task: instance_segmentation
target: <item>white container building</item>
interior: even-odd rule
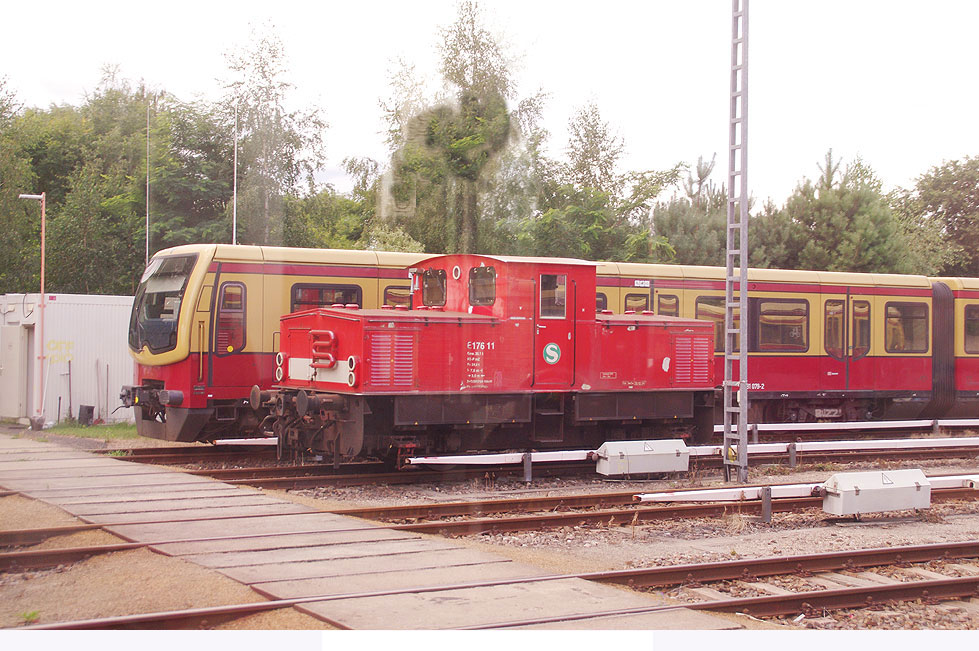
[[[46,294],[43,343],[39,339],[40,294],[0,294],[0,418],[15,419],[27,425],[42,407],[45,423],[53,423],[71,416],[78,419],[81,406],[91,407],[93,420],[111,422],[133,420],[131,408],[114,411],[119,405],[120,386],[133,382],[135,364],[128,351],[127,335],[133,297],[96,295]],[[41,369],[43,363],[43,386]]]

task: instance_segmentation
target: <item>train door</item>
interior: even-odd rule
[[[574,380],[574,365],[575,361],[573,333],[575,292],[573,283],[569,284],[567,274],[541,274],[539,278],[537,304],[535,315],[535,337],[534,388],[569,388]]]
[[[845,297],[825,299],[823,306],[823,343],[826,355],[821,358],[820,369],[820,388],[824,388],[829,391],[844,391],[846,387],[846,374],[848,330],[847,301]]]
[[[852,391],[871,390],[876,389],[875,374],[875,366],[872,359],[869,355],[871,348],[872,303],[869,299],[848,295],[848,346],[846,363],[846,390]]]
[[[824,320],[823,324],[825,356],[821,364],[822,387],[829,391],[869,390],[874,388],[873,366],[869,357],[871,338],[871,303],[868,299],[854,297],[848,294],[846,297],[827,299],[824,304]]]

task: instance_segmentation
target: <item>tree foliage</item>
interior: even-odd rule
[[[238,214],[242,229],[241,242],[257,244],[281,243],[285,236],[280,230],[286,196],[314,190],[314,173],[325,159],[323,133],[327,125],[317,110],[290,110],[288,96],[293,87],[285,78],[287,73],[285,50],[280,38],[272,31],[254,31],[248,49],[231,52],[226,58],[232,78],[226,83],[225,124],[232,127],[237,112],[241,166],[243,170],[239,190]]]
[[[132,293],[144,265],[148,212],[150,252],[190,242],[231,242],[236,106],[238,111],[239,242],[315,247],[567,256],[601,260],[719,265],[724,263],[727,193],[709,180],[717,157],[655,171],[622,169],[626,142],[593,101],[573,112],[562,157],[552,157],[543,113],[549,95],[543,90],[518,98],[514,58],[488,26],[479,4],[461,1],[453,19],[437,33],[441,91],[420,76],[413,61],[398,61],[390,77],[390,96],[380,103],[392,158],[382,163],[363,156],[342,161],[354,188],[345,193],[315,181],[325,162],[324,121],[318,107],[294,107],[283,43],[269,30],[255,32],[249,46],[229,54],[225,96],[218,102],[185,102],[166,92],[120,78],[115,68],[105,68],[101,83],[76,106],[23,107],[6,77],[0,81],[0,293],[36,291],[40,269],[40,221],[37,203],[18,199],[18,194],[47,192],[47,287],[54,292]],[[979,157],[947,162],[922,175],[913,188],[885,192],[873,169],[859,158],[846,165],[828,153],[815,180],[803,178],[783,206],[769,202],[750,217],[752,266],[979,276]]]

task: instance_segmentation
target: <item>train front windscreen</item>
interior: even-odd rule
[[[147,347],[151,353],[160,353],[172,350],[176,347],[180,308],[186,287],[197,258],[197,254],[153,258],[143,274],[134,302],[129,329],[129,347],[136,352]]]

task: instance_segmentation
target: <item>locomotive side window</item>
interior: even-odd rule
[[[964,332],[965,336],[965,340],[964,344],[966,353],[974,354],[979,353],[979,304],[965,305],[965,327]]]
[[[607,309],[608,301],[606,294],[599,292],[596,295],[596,311],[601,311]]]
[[[904,303],[890,302],[885,305],[886,316],[885,339],[885,351],[890,352],[926,352],[928,348],[928,314],[927,305],[920,303]]]
[[[851,357],[855,358],[859,358],[868,354],[870,350],[871,334],[871,310],[869,301],[861,300],[855,300],[852,302],[853,346]]]
[[[715,352],[723,353],[725,349],[724,332],[725,310],[724,305],[725,297],[717,297],[703,296],[696,299],[696,319],[710,321],[714,323],[715,343]],[[739,328],[740,318],[740,308],[734,308],[734,321],[732,328]],[[735,334],[735,351],[740,350],[740,336]]]
[[[627,294],[625,298],[625,310],[639,312],[649,310],[649,298],[648,294]]]
[[[422,274],[422,296],[423,304],[427,306],[444,306],[446,303],[446,271],[443,269],[426,269]]]
[[[541,318],[566,318],[566,294],[567,276],[563,274],[541,274],[540,313]]]
[[[320,307],[328,307],[335,304],[352,304],[363,305],[361,288],[356,285],[331,285],[297,284],[292,286],[291,293],[290,313]]]
[[[758,351],[803,352],[809,349],[809,303],[805,300],[759,300],[758,319]]]
[[[383,300],[384,305],[398,306],[399,305],[410,306],[410,302],[411,294],[410,287],[404,286],[389,286],[384,289]]]
[[[836,359],[842,360],[844,355],[844,301],[840,300],[827,300],[825,306],[824,329],[824,346],[828,355]]]
[[[217,325],[215,339],[216,343],[215,352],[219,355],[240,352],[245,346],[245,286],[239,282],[228,282],[221,285],[218,304]]]
[[[469,301],[471,305],[478,306],[487,306],[492,305],[495,301],[496,277],[495,267],[488,267],[482,266],[471,268],[469,272]]]
[[[679,317],[679,298],[675,295],[664,295],[662,294],[657,297],[656,312],[658,315]]]

